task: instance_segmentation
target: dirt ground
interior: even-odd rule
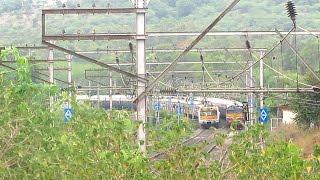
[[[283,125],[276,130],[272,132],[272,136],[276,139],[279,140],[283,139],[281,140],[291,141],[302,149],[303,155],[304,157],[308,158],[312,155],[313,151],[315,145],[320,145],[320,129],[316,129],[306,130],[300,128],[294,125]]]

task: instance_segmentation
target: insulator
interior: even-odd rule
[[[295,5],[292,1],[288,1],[286,4],[286,9],[288,14],[288,18],[289,16],[293,22],[294,21],[296,20],[296,16],[299,14],[297,14]]]
[[[312,87],[313,91],[316,92],[320,92],[320,88],[318,87],[314,87],[316,86]]]
[[[251,49],[251,46],[249,41],[247,39],[246,42],[246,47],[247,49]]]
[[[119,64],[119,57],[116,57],[116,63]]]
[[[201,62],[205,61],[204,60],[204,58],[202,54],[201,53],[200,58]]]
[[[62,31],[62,34],[65,34],[66,32],[64,28]]]
[[[62,8],[65,8],[66,6],[66,4],[64,2],[62,5]]]
[[[171,94],[175,94],[177,91],[175,89],[171,88],[163,88],[165,89],[160,89],[160,94],[167,95]]]
[[[133,52],[133,45],[130,41],[129,43],[129,46],[130,52]]]
[[[95,2],[93,2],[92,7],[95,8],[96,6]]]

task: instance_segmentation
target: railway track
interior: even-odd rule
[[[214,129],[199,129],[193,136],[183,141],[182,144],[185,146],[190,146],[198,144],[211,139],[213,136],[214,138]],[[158,153],[154,155],[149,158],[152,161],[154,161],[158,159],[164,158],[173,148],[171,148],[166,151]],[[208,151],[207,153],[211,153],[216,147],[214,144]]]

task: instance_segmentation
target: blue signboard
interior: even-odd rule
[[[69,122],[71,119],[73,115],[73,110],[70,108],[64,108],[64,122]]]
[[[269,119],[269,113],[267,108],[264,108],[260,109],[260,122],[265,123],[267,123]]]
[[[160,111],[161,107],[161,103],[160,102],[156,102],[154,105],[154,109],[157,111]]]

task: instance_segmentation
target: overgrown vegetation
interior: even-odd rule
[[[295,118],[296,122],[300,125],[308,128],[312,126],[313,124],[316,128],[320,128],[320,105],[319,107],[320,97],[319,90],[316,90],[319,92],[311,93],[299,93],[294,96],[290,101],[290,106],[297,114]],[[313,75],[309,74],[306,78],[306,83],[314,86],[315,87],[320,87],[320,83]],[[318,78],[320,74],[320,71],[317,72]]]

